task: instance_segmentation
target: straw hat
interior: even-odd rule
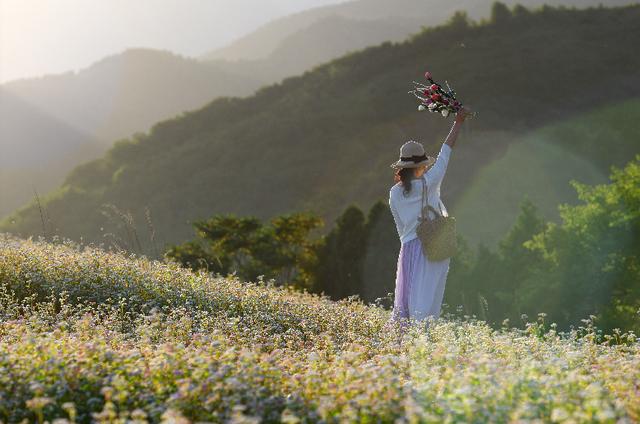
[[[403,144],[400,149],[400,156],[399,160],[391,165],[392,168],[414,168],[424,165],[431,166],[435,161],[434,157],[426,155],[425,150],[422,144],[412,140]]]

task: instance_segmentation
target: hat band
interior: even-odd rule
[[[415,155],[408,157],[400,157],[400,160],[406,162],[412,162],[417,163],[423,161],[427,159],[427,155],[425,154],[421,155]]]

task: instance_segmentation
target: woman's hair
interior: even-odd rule
[[[411,181],[414,177],[414,168],[401,168],[395,173],[399,178],[401,183],[404,188],[403,192],[405,196],[409,194],[412,188]]]

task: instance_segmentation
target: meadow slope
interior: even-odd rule
[[[389,311],[351,299],[339,302],[263,282],[241,282],[232,277],[195,274],[173,265],[91,249],[79,249],[69,242],[55,245],[0,236],[0,419],[5,422],[40,421],[64,418],[71,422],[123,422],[128,419],[137,422],[355,422],[587,422],[638,422],[640,413],[637,383],[640,378],[640,344],[632,334],[601,335],[587,323],[571,333],[556,333],[552,325],[529,323],[526,328],[493,330],[473,318],[442,317],[426,328],[415,325],[399,344],[393,331],[383,331]]]

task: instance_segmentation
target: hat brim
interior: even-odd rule
[[[395,168],[416,168],[424,165],[429,166],[435,163],[435,158],[431,156],[429,156],[424,160],[420,162],[402,161],[400,160],[390,165],[390,167]]]

